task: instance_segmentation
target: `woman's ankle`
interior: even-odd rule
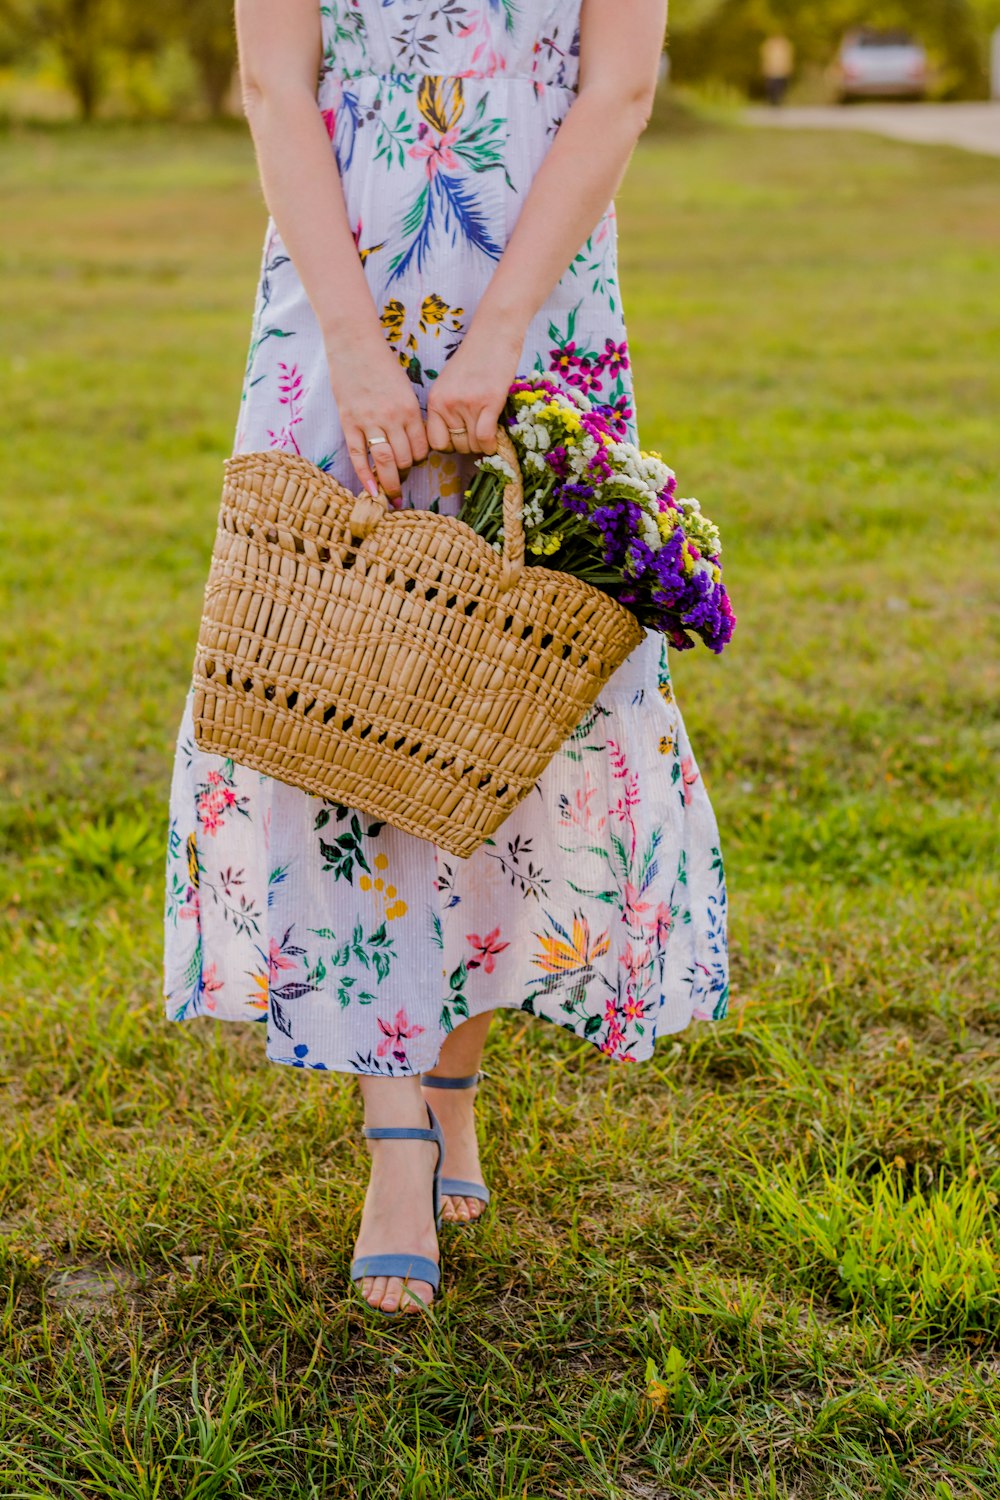
[[[418,1074],[393,1079],[366,1077],[360,1079],[366,1126],[398,1126],[424,1128],[428,1126],[428,1116]]]

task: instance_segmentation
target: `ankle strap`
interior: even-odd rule
[[[437,1141],[437,1132],[431,1128],[409,1127],[375,1126],[363,1128],[363,1135],[370,1139],[388,1138],[393,1139],[416,1139],[432,1141]]]
[[[476,1084],[480,1077],[480,1072],[471,1075],[459,1077],[453,1076],[434,1076],[427,1074],[421,1074],[421,1085],[452,1089],[458,1089],[471,1087]]]

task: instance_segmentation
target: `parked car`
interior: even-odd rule
[[[842,41],[835,66],[839,102],[865,98],[925,98],[930,76],[925,48],[906,31],[860,28],[847,34]]]

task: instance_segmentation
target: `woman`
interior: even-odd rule
[[[437,1190],[443,1219],[472,1221],[485,1206],[472,1101],[492,1010],[518,1007],[590,1039],[611,1060],[638,1061],[651,1056],[655,1036],[726,1014],[725,886],[715,821],[670,686],[663,642],[650,634],[614,676],[595,706],[494,840],[462,862],[424,841],[196,748],[189,691],[176,745],[167,864],[165,996],[169,1016],[264,1020],[270,1061],[358,1074],[373,1164],[351,1271],[369,1304],[389,1314],[430,1304],[438,1285]],[[666,18],[662,0],[236,0],[243,91],[269,214],[235,451],[277,448],[302,454],[345,483],[383,491],[396,503],[457,513],[477,455],[495,451],[495,427],[512,379],[536,370],[618,409],[635,437],[627,346],[618,295],[613,195],[650,110]],[[452,1177],[440,1179],[441,1140]]]

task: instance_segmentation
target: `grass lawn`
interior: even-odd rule
[[[170,766],[214,531],[222,459],[231,447],[264,225],[250,147],[240,131],[41,131],[0,137],[4,319],[0,670],[6,714],[0,745],[0,1268],[0,1495],[81,1500],[314,1500],[359,1495],[419,1500],[1000,1497],[1000,1334],[996,780],[1000,161],[864,138],[705,128],[643,142],[620,197],[622,277],[643,432],[722,526],[739,630],[727,654],[674,657],[677,692],[719,817],[731,886],[734,989],[729,1018],[660,1040],[655,1061],[626,1070],[543,1022],[507,1012],[495,1024],[481,1103],[494,1208],[473,1234],[443,1229],[444,1296],[431,1322],[365,1317],[346,1280],[368,1163],[353,1079],[266,1066],[254,1027],[166,1024],[160,1013],[161,890]]]

